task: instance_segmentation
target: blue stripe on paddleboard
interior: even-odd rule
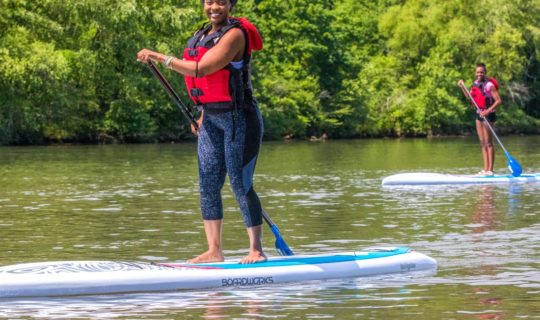
[[[507,175],[502,175],[484,176],[480,176],[482,175],[476,176],[465,176],[467,177],[476,178],[489,179],[508,178],[512,179],[529,178],[539,178],[540,176],[540,174],[523,174],[518,177],[513,177],[515,176],[509,174]]]
[[[368,254],[356,255],[333,255],[309,257],[297,257],[291,256],[290,258],[256,263],[252,264],[228,263],[195,264],[187,264],[184,266],[208,267],[214,269],[242,269],[253,268],[276,267],[303,265],[309,265],[333,263],[362,260],[366,260],[386,257],[393,256],[410,252],[410,249],[405,247],[399,247],[389,251],[381,251],[365,252]]]

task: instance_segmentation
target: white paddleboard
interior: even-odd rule
[[[491,176],[469,175],[444,174],[436,173],[427,173],[417,172],[415,173],[403,173],[385,177],[382,181],[382,186],[413,185],[426,185],[449,184],[499,184],[540,182],[540,173],[527,174],[523,174],[518,177],[515,177],[510,174],[506,175],[495,175]]]
[[[160,291],[190,289],[269,286],[281,283],[338,278],[356,277],[430,270],[436,270],[437,264],[434,259],[405,247],[394,248],[374,248],[361,251],[330,254],[291,256],[269,258],[267,262],[252,264],[241,264],[237,261],[229,261],[221,263],[195,264],[181,264],[176,263],[156,264],[141,262],[104,261],[69,261],[29,263],[0,267],[0,298],[100,294]]]

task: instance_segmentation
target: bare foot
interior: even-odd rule
[[[263,252],[257,251],[250,251],[250,253],[245,257],[240,260],[240,263],[243,264],[250,264],[267,261],[267,257],[266,256]]]
[[[194,264],[199,263],[224,262],[224,257],[222,252],[207,251],[200,255],[194,258],[187,261],[187,263],[188,263]]]

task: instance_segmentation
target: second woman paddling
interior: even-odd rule
[[[483,162],[483,169],[477,174],[491,176],[493,175],[494,162],[495,160],[494,156],[493,137],[491,132],[485,122],[486,120],[493,125],[496,120],[496,109],[502,102],[498,90],[497,84],[495,80],[487,76],[487,69],[485,64],[481,63],[476,65],[475,74],[475,79],[471,88],[471,94],[477,107],[476,114],[476,129],[482,150]],[[463,80],[458,80],[458,86],[464,91],[464,84]],[[467,96],[467,92],[462,92]]]

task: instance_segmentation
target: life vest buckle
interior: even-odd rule
[[[196,49],[189,49],[188,51],[188,55],[191,57],[197,57],[198,55],[198,50]]]
[[[202,89],[198,88],[191,88],[190,91],[190,96],[195,97],[203,96],[204,95]]]

